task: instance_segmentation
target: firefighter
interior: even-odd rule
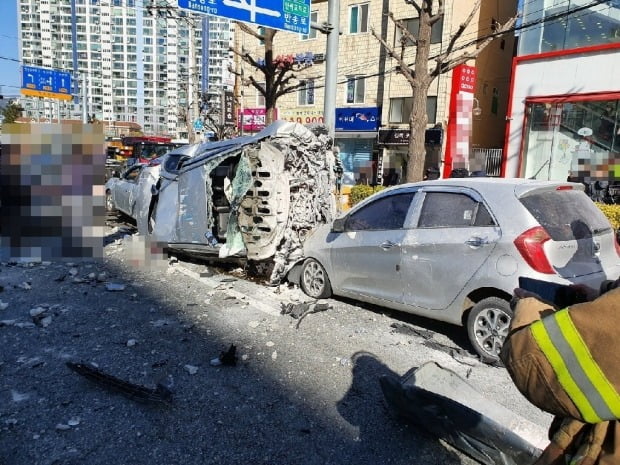
[[[620,464],[620,350],[618,346],[618,316],[620,312],[620,290],[618,281],[604,283],[599,293],[583,287],[577,289],[594,300],[559,309],[537,296],[522,289],[516,289],[513,304],[515,313],[508,336],[502,349],[501,358],[518,389],[536,406],[555,415],[549,431],[550,443],[534,465],[603,465]]]

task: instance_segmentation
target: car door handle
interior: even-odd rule
[[[487,238],[473,237],[469,239],[464,243],[471,247],[479,247],[485,245],[487,245],[489,242]]]
[[[401,245],[388,240],[380,244],[380,248],[381,248],[384,250],[388,250],[394,247],[398,247]]]

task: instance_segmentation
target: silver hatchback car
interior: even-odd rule
[[[317,228],[304,242],[304,258],[289,272],[289,280],[299,282],[305,293],[314,298],[325,298],[334,294],[459,325],[465,326],[474,349],[485,362],[496,362],[512,318],[509,301],[520,276],[564,284],[581,283],[597,288],[603,280],[617,278],[620,273],[619,248],[609,221],[585,194],[581,184],[520,179],[462,178],[429,181],[401,185],[381,191],[366,199],[332,224]]]

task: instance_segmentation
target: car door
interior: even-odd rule
[[[414,192],[410,191],[383,196],[350,213],[345,219],[345,231],[335,237],[331,250],[331,259],[333,271],[331,278],[335,286],[351,297],[367,296],[389,301],[402,302],[403,293],[400,275],[401,253],[401,244],[406,231],[405,226]]]
[[[490,255],[501,236],[501,231],[481,197],[472,189],[444,188],[428,188],[418,194],[418,206],[412,220],[416,225],[404,238],[402,245],[402,260],[401,265],[405,303],[427,309],[443,309],[449,306]]]
[[[126,214],[131,216],[131,201],[132,195],[137,183],[137,180],[143,165],[134,165],[126,171],[116,185],[113,194],[113,198],[117,208]]]

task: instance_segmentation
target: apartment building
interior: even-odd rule
[[[198,118],[197,110],[191,111],[192,105],[206,93],[220,94],[227,83],[232,88],[227,72],[230,61],[229,47],[233,38],[231,22],[225,19],[191,14],[177,9],[177,0],[17,0],[21,59],[23,64],[71,72],[74,77],[74,102],[63,102],[24,97],[21,102],[29,118],[81,119],[85,99],[88,115],[103,123],[108,135],[118,135],[119,122],[138,123],[146,134],[168,135],[187,140],[189,127],[185,118]],[[85,87],[86,99],[81,98]]]
[[[507,132],[504,171],[506,176],[533,177],[539,179],[564,180],[569,178],[587,183],[620,181],[620,62],[620,1],[560,0],[529,0],[522,6],[523,28],[519,39],[518,56],[514,59],[509,114],[510,122]]]
[[[403,0],[340,0],[340,27],[336,108],[336,141],[345,170],[344,185],[363,183],[394,184],[402,181],[407,157],[412,90],[405,78],[397,72],[396,65],[371,33],[373,29],[390,44],[400,44],[400,35],[387,14],[393,12],[395,19],[403,20],[413,34],[418,31],[415,9]],[[482,55],[458,70],[440,76],[433,82],[427,97],[428,130],[426,136],[427,166],[436,166],[448,173],[457,159],[472,169],[484,169],[484,160],[478,162],[469,152],[470,145],[502,147],[505,130],[505,114],[499,114],[505,108],[508,95],[510,65],[513,52],[513,38],[507,37],[504,42],[489,50],[491,57]],[[296,91],[283,96],[277,102],[278,118],[305,123],[323,120],[325,71],[326,35],[312,29],[307,36],[279,31],[274,38],[274,56],[289,56],[299,64],[300,70],[294,74],[305,85]],[[516,14],[516,1],[485,3],[459,41],[463,44],[474,43],[475,39],[493,31],[494,21],[502,22]],[[445,48],[452,34],[473,10],[474,0],[446,1],[445,19],[433,27],[431,57]],[[458,128],[470,133],[473,126],[476,131],[501,135],[500,139],[473,134],[466,134],[466,144],[456,146],[455,139],[464,135],[448,129],[456,123],[458,85],[454,83],[456,77],[468,80],[467,98],[458,104],[471,114],[475,106],[479,115],[493,114],[485,96],[495,95],[497,117],[469,121],[467,125]],[[264,102],[259,92],[249,85],[240,87],[243,119],[242,129],[246,132],[259,130],[264,112]],[[263,45],[251,35],[238,32],[235,45],[258,57],[265,53]],[[321,24],[327,21],[327,0],[316,0],[312,2],[311,21]],[[251,74],[259,81],[262,75],[244,63],[237,62],[246,78]],[[410,46],[405,49],[405,58],[413,64],[415,54],[414,47]],[[446,162],[445,155],[451,144],[450,159]],[[479,70],[477,62],[485,63]],[[480,86],[474,83],[475,75]],[[454,140],[448,141],[451,132]],[[499,63],[495,67],[493,57]]]

